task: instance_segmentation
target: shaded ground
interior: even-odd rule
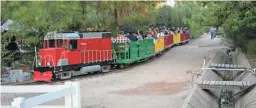
[[[75,81],[80,81],[81,85],[81,89],[82,107],[85,108],[151,108],[180,108],[189,90],[189,82],[191,78],[191,74],[186,74],[187,70],[198,71],[202,66],[203,58],[208,56],[212,51],[223,46],[220,43],[220,39],[210,40],[210,37],[205,35],[198,39],[192,41],[186,45],[175,47],[170,50],[160,57],[158,58],[136,66],[130,69],[121,72],[110,74],[104,76],[94,77],[82,79],[78,79]],[[15,96],[4,94],[1,99],[2,103],[6,104],[10,104],[11,97]],[[51,102],[57,104],[62,104],[63,100],[59,100],[58,102]]]

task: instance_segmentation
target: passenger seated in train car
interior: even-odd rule
[[[181,26],[181,29],[179,31],[180,34],[183,34],[183,28]]]
[[[178,27],[175,31],[175,34],[178,34],[180,29]]]
[[[163,29],[160,33],[159,37],[164,37],[165,35]]]
[[[144,39],[154,39],[152,36],[151,32],[147,32],[147,37]]]
[[[173,31],[172,28],[169,28],[169,34],[173,35]]]
[[[129,38],[125,37],[123,32],[119,32],[119,33],[116,39],[115,38],[115,42],[125,42],[130,43],[131,41]]]
[[[186,34],[189,34],[189,30],[188,27],[185,27],[184,30]]]
[[[154,35],[154,32],[151,27],[150,29],[149,27],[148,32],[152,35]],[[147,36],[147,33],[146,34]]]
[[[179,28],[177,31],[177,34],[181,34],[181,30]]]
[[[157,32],[155,28],[152,33],[152,37],[155,39],[159,38],[157,36]]]
[[[184,27],[183,32],[185,34],[187,34],[187,27]]]
[[[175,28],[173,26],[171,29],[172,34],[175,35]]]
[[[140,38],[140,35],[142,40],[145,39],[146,36],[145,35],[143,32],[144,31],[140,31],[139,29],[138,34]],[[138,39],[139,39],[139,38],[138,37]]]
[[[175,31],[173,27],[170,32],[171,35],[175,35]]]
[[[176,27],[172,27],[173,32],[177,31],[176,30]]]
[[[166,28],[166,31],[168,32],[167,36],[170,32],[170,28]]]
[[[152,36],[152,38],[157,39],[159,39],[155,36]]]
[[[147,39],[155,39],[153,40],[157,39],[157,38],[153,36],[149,31],[147,34],[146,40]]]
[[[128,33],[127,31],[124,36],[126,37],[130,35],[129,31]]]
[[[136,34],[131,32],[129,36],[126,37],[132,41],[137,41],[139,39],[134,35]]]
[[[111,37],[111,41],[114,42],[116,42],[116,39],[113,37]]]
[[[162,28],[160,31],[159,29],[159,38],[164,37],[164,33]]]
[[[140,35],[140,31],[137,32],[139,33],[135,33],[136,36],[138,40],[139,41],[143,40],[143,38],[141,34]]]
[[[158,39],[160,36],[160,34],[158,29],[154,29],[154,35],[152,36],[156,36]]]
[[[169,32],[168,28],[165,28],[164,31],[164,35],[168,35],[169,33]]]

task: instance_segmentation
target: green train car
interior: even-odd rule
[[[113,54],[114,54],[113,58],[115,58],[115,63],[119,65],[121,67],[119,68],[124,68],[128,66],[129,64],[137,62],[142,62],[140,61],[146,60],[151,57],[155,55],[155,46],[153,40],[154,39],[144,39],[146,40],[139,41],[135,41],[128,44],[129,43],[112,43],[113,50]]]

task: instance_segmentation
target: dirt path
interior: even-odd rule
[[[202,65],[203,57],[208,56],[211,51],[222,46],[220,43],[220,39],[210,40],[210,37],[205,35],[198,39],[192,40],[189,44],[181,46],[175,47],[170,50],[160,57],[158,58],[134,67],[125,71],[112,74],[109,74],[105,76],[95,77],[78,80],[81,84],[81,89],[82,107],[85,108],[180,108],[188,92],[189,88],[189,82],[191,75],[186,73],[187,70],[191,70],[196,71],[200,69]],[[1,98],[2,103],[3,102],[3,98]]]
[[[83,80],[81,81],[83,96],[82,95],[83,105],[81,105],[85,108],[126,108],[178,108],[182,105],[183,101],[187,94],[189,87],[189,82],[191,75],[186,73],[187,70],[198,70],[202,65],[203,58],[216,48],[221,47],[220,39],[216,38],[216,40],[210,40],[210,36],[204,36],[200,38],[195,40],[190,43],[186,45],[182,46],[175,47],[167,52],[163,55],[156,59],[135,67],[127,71],[122,72],[101,77]]]

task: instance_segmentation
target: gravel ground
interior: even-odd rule
[[[193,40],[188,44],[172,48],[172,49],[166,52],[161,56],[157,58],[136,66],[124,71],[106,75],[97,77],[93,77],[82,79],[77,79],[81,84],[81,89],[82,107],[85,108],[132,108],[180,108],[189,91],[189,82],[191,78],[191,74],[186,73],[187,70],[198,71],[202,66],[203,58],[208,56],[213,50],[218,48],[223,47],[219,38],[214,39],[216,40],[210,40],[210,35],[203,35],[199,39]],[[2,94],[1,101],[3,105],[10,105],[11,100],[15,97],[20,96],[30,97],[35,94],[20,95],[16,94]],[[49,103],[52,104],[63,104],[63,99],[58,99],[57,101]]]

